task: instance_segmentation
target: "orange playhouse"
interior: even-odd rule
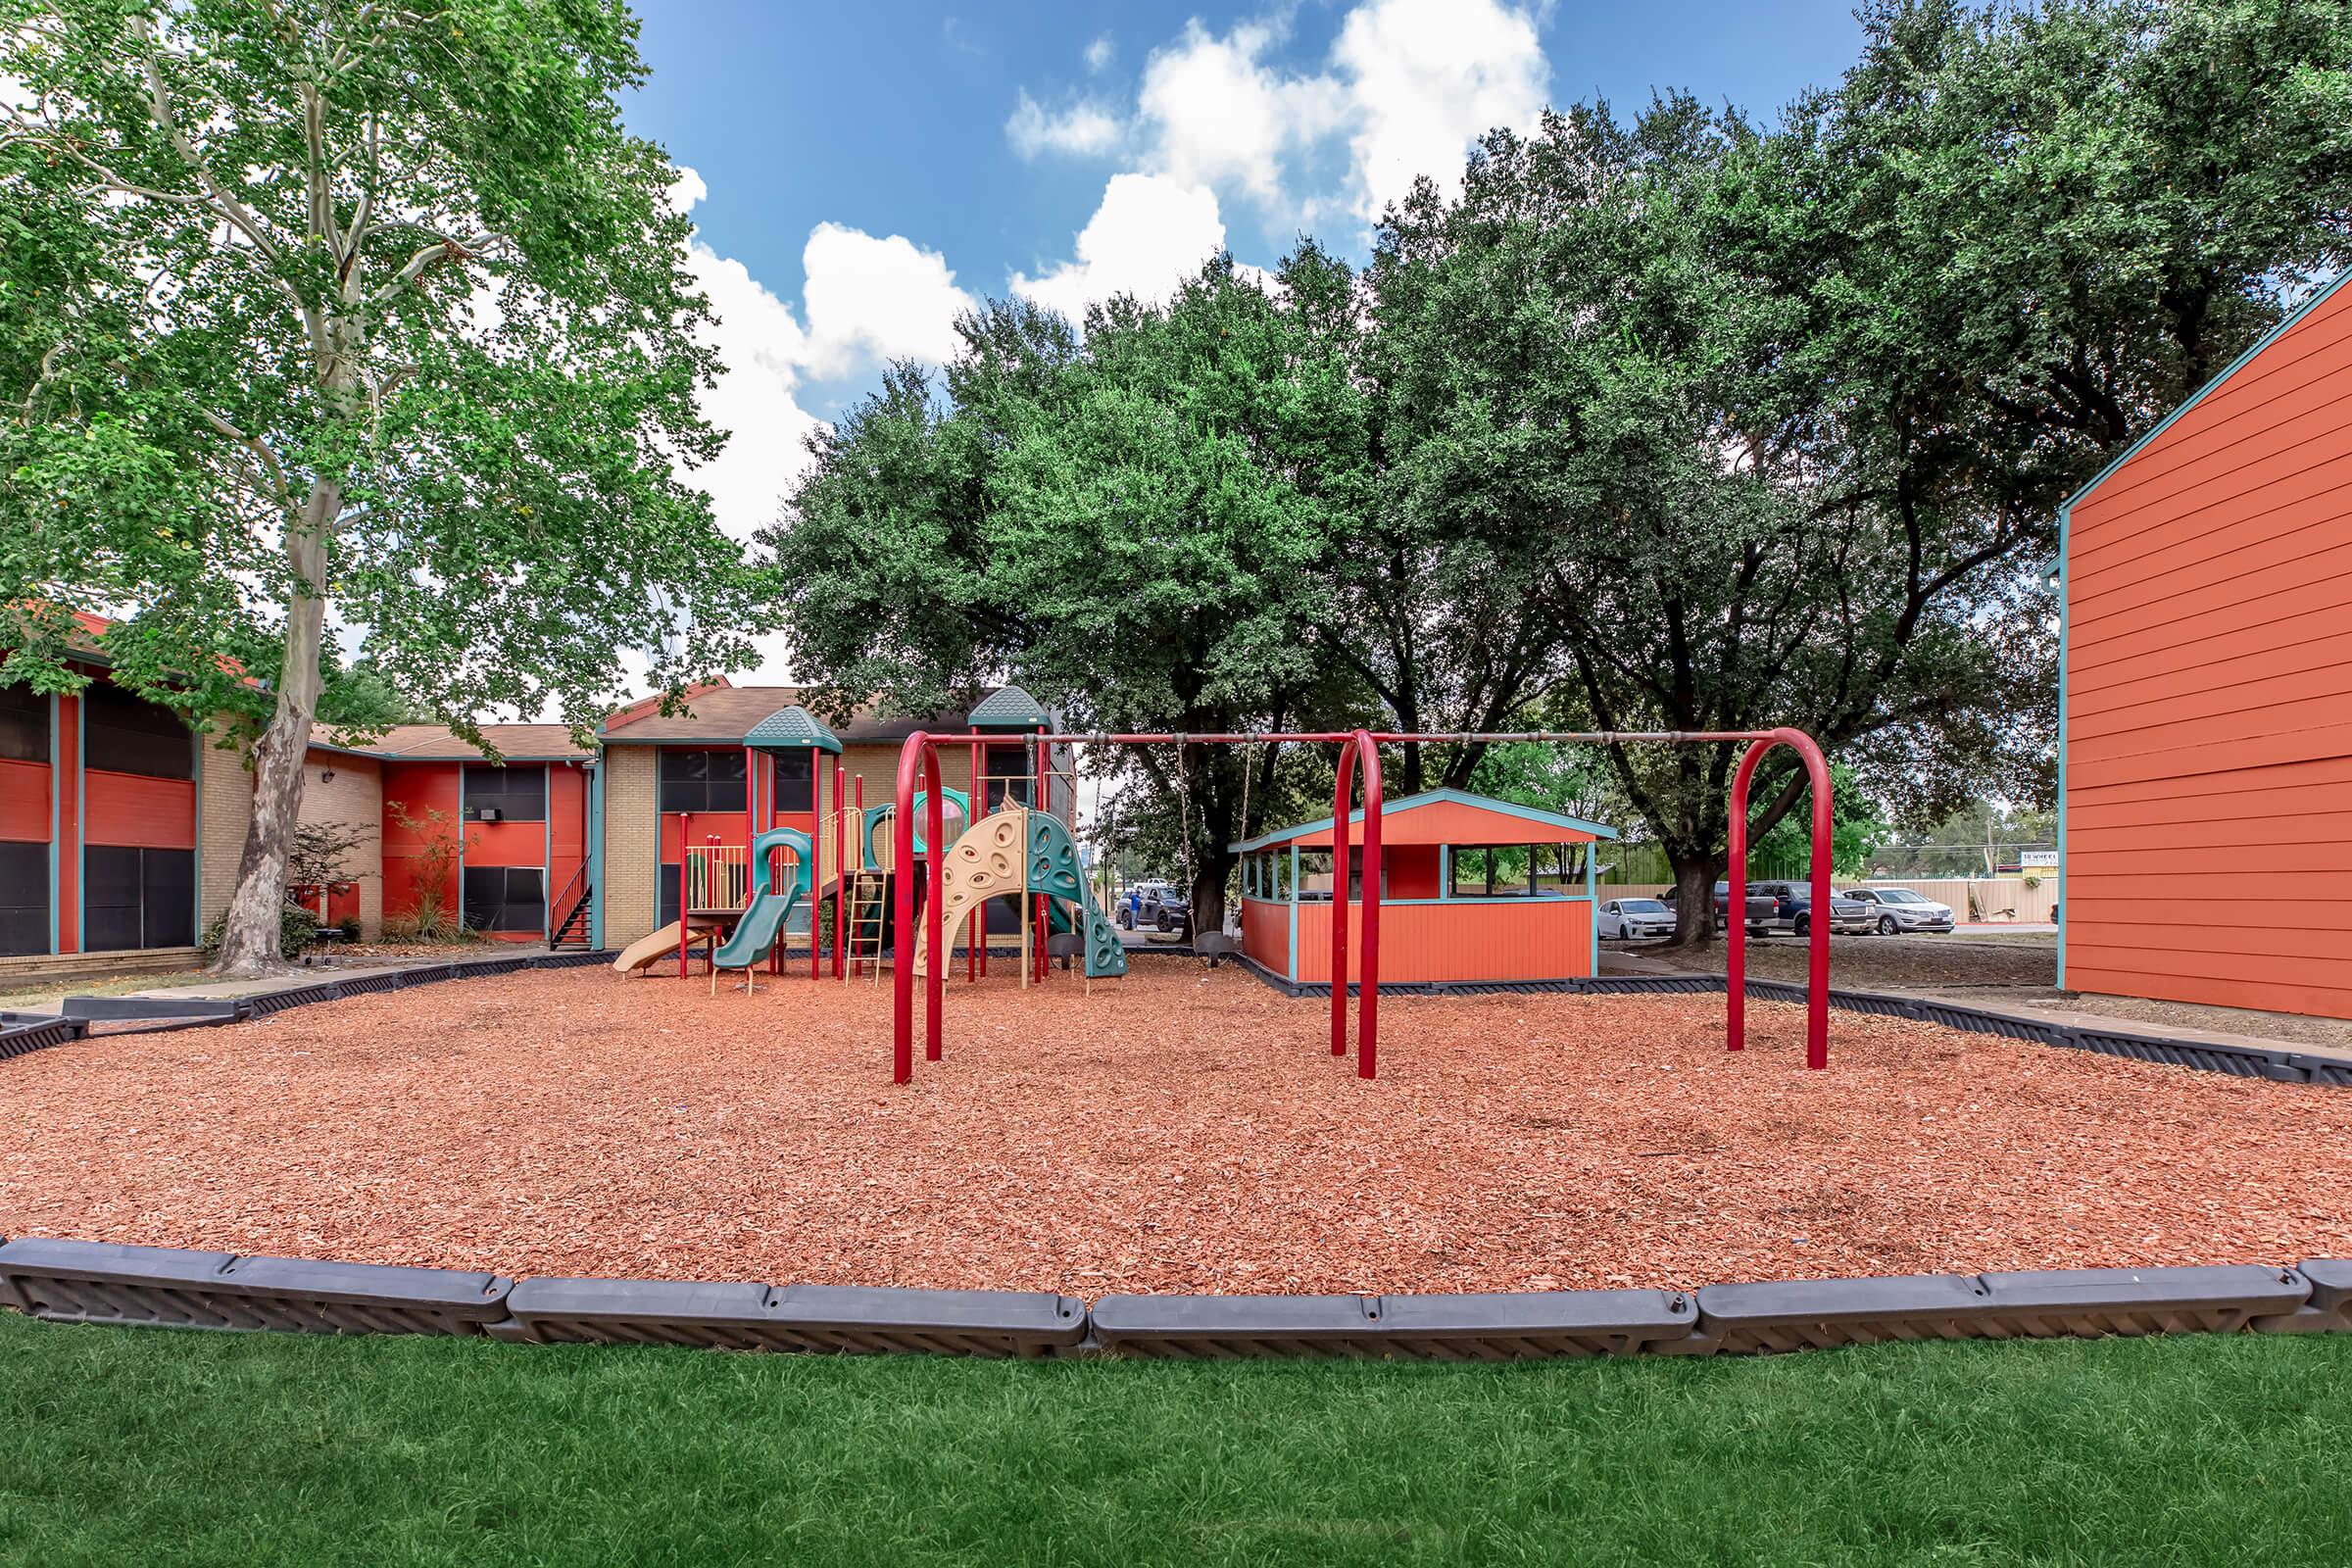
[[[1388,803],[1383,811],[1381,984],[1392,987],[1490,984],[1572,979],[1597,973],[1593,845],[1617,837],[1614,829],[1567,815],[1447,788]],[[1296,987],[1329,987],[1333,914],[1332,819],[1328,817],[1268,833],[1232,847],[1243,857],[1243,957],[1268,978]],[[1360,979],[1361,859],[1354,862],[1348,892],[1349,981]]]

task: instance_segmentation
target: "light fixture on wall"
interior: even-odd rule
[[[320,777],[321,784],[331,783],[335,775],[331,767],[322,770]]]

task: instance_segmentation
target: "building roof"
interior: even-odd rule
[[[664,716],[651,708],[606,724],[600,736],[608,744],[744,745],[756,725],[786,708],[803,706],[804,688],[767,686],[710,689],[690,695],[686,711]],[[899,743],[918,729],[954,733],[971,727],[972,714],[956,711],[921,716],[881,716],[871,705],[861,705],[843,722],[828,729],[840,746]]]
[[[1616,829],[1561,813],[1450,789],[1441,789],[1384,803],[1382,817],[1384,847],[1402,845],[1521,845],[1533,843],[1590,842],[1618,837]],[[1282,844],[1305,848],[1328,847],[1333,843],[1333,819],[1327,816],[1228,846],[1233,851],[1247,853]],[[1360,808],[1350,815],[1350,824],[1361,824],[1365,814]],[[1360,834],[1350,832],[1351,843],[1360,843]]]
[[[811,747],[836,754],[842,752],[842,745],[831,729],[803,707],[796,704],[779,709],[755,724],[745,735],[746,744],[755,747]]]
[[[414,724],[397,726],[372,743],[334,750],[391,760],[483,760],[484,752],[442,725]],[[497,749],[502,761],[593,760],[595,751],[577,745],[564,725],[513,723],[480,726],[481,732]]]

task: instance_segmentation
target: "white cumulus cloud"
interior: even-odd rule
[[[1145,67],[1138,111],[1151,129],[1153,167],[1188,182],[1226,185],[1268,204],[1280,198],[1285,153],[1313,143],[1343,123],[1347,105],[1342,87],[1329,76],[1286,74],[1267,65],[1262,57],[1281,40],[1281,29],[1267,22],[1243,23],[1219,37],[1193,21],[1176,43],[1153,52]]]
[[[1164,299],[1206,259],[1224,248],[1225,227],[1214,191],[1165,174],[1128,172],[1110,178],[1101,204],[1074,243],[1075,257],[1034,277],[1015,273],[1010,284],[1016,292],[1081,321],[1087,305],[1124,292],[1152,302]]]
[[[1004,128],[1009,142],[1024,159],[1050,153],[1073,156],[1099,156],[1115,148],[1123,138],[1126,127],[1114,114],[1092,100],[1080,100],[1057,112],[1049,111],[1022,89]]]
[[[897,234],[881,239],[852,227],[822,221],[811,232],[803,252],[808,338],[799,362],[811,374],[828,377],[845,373],[863,362],[906,358],[939,363],[954,352],[956,318],[977,302],[957,285],[943,256]]]
[[[1331,54],[1348,90],[1351,176],[1358,214],[1369,218],[1407,193],[1415,176],[1427,174],[1447,188],[1458,188],[1466,149],[1477,137],[1497,126],[1525,127],[1533,122],[1546,103],[1549,74],[1531,13],[1494,0],[1368,0],[1348,15]]]

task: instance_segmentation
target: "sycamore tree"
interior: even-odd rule
[[[399,704],[418,706],[468,734],[492,713],[552,711],[585,729],[619,691],[621,651],[639,652],[662,691],[749,657],[756,584],[700,495],[672,475],[718,447],[696,403],[714,370],[665,155],[622,127],[615,94],[643,78],[634,20],[615,0],[0,0],[0,373],[8,377],[0,428],[0,599],[13,607],[5,679],[64,687],[73,610],[117,617],[104,649],[123,678],[196,716],[252,711],[255,808],[219,963],[229,974],[274,966],[278,906],[331,632],[341,627]]]
[[[795,662],[827,677],[819,699],[837,707],[877,692],[907,712],[943,707],[992,679],[1015,679],[1081,728],[1211,732],[1330,722],[1355,712],[1321,642],[1335,610],[1330,567],[1363,458],[1365,405],[1338,334],[1351,295],[1348,271],[1310,246],[1287,263],[1271,290],[1218,258],[1160,307],[1121,297],[1090,312],[1085,330],[1024,303],[993,303],[962,323],[963,346],[937,387],[909,367],[812,444],[815,462],[783,521],[767,533],[783,576],[800,586],[790,623]],[[1279,791],[1281,761],[1273,748],[1117,749],[1098,763],[1127,772],[1141,788],[1121,795],[1120,840],[1153,853],[1171,875],[1190,861],[1198,925],[1218,928],[1247,791],[1252,824]]]

